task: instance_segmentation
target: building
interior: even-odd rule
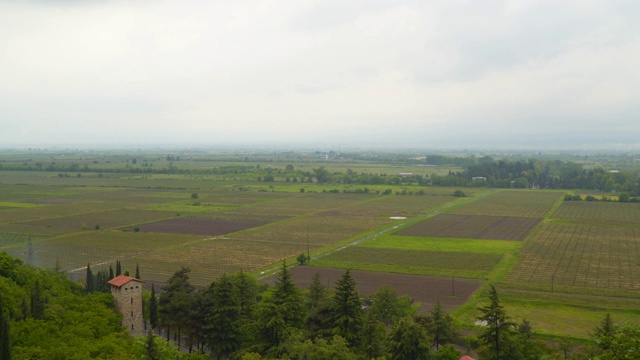
[[[120,275],[108,281],[111,286],[111,292],[114,298],[117,310],[122,316],[122,325],[127,328],[132,336],[139,336],[144,335],[144,325],[142,301],[142,295],[143,281],[138,279],[123,275]]]

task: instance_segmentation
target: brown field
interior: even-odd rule
[[[377,219],[371,218],[357,219],[341,217],[307,216],[270,224],[259,229],[249,230],[238,234],[234,234],[233,238],[240,240],[263,241],[280,241],[301,244],[306,246],[308,238],[312,248],[333,243],[350,238],[359,234],[390,222],[390,219]]]
[[[449,311],[465,303],[471,295],[475,291],[482,285],[482,281],[458,278],[411,275],[392,273],[351,270],[351,274],[357,284],[358,291],[365,296],[372,294],[380,287],[384,285],[390,286],[400,295],[406,295],[423,304],[419,310],[425,312],[432,308],[438,301]],[[304,289],[308,288],[316,272],[320,273],[322,281],[334,289],[336,282],[344,275],[345,269],[326,268],[309,266],[294,266],[291,270],[294,282],[300,287]],[[270,284],[274,283],[276,277],[270,277],[262,281]]]
[[[97,224],[104,228],[119,227],[137,223],[170,218],[176,215],[160,211],[137,210],[131,209],[116,209],[118,210],[98,211],[89,213],[38,220],[20,223],[24,225],[40,227],[56,227],[74,229],[79,229],[92,228]]]
[[[214,236],[226,234],[264,225],[267,222],[261,221],[242,221],[224,220],[201,218],[176,218],[168,220],[140,225],[140,231],[146,232],[167,233],[184,234],[210,236]]]
[[[524,240],[530,232],[541,220],[537,218],[498,216],[462,215],[442,214],[397,232],[396,235],[427,237],[463,238],[505,240]]]

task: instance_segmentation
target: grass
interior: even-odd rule
[[[29,203],[12,202],[8,202],[4,201],[5,202],[0,202],[0,208],[4,207],[11,208],[31,208],[40,206],[40,205]]]
[[[406,250],[383,248],[373,248],[360,246],[346,248],[314,261],[314,266],[348,268],[422,275],[447,276],[453,276],[471,278],[484,278],[501,259],[503,255],[495,254],[479,254],[463,252],[453,252]]]
[[[416,237],[408,236],[383,235],[362,244],[361,247],[382,248],[390,248],[406,250],[420,250],[446,252],[465,252],[483,254],[502,254],[515,252],[521,247],[522,243],[518,241],[490,240],[463,239],[453,238]]]

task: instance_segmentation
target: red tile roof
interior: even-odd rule
[[[108,283],[114,286],[119,287],[120,287],[126,284],[131,281],[136,281],[142,283],[144,282],[142,280],[123,275],[118,275],[118,276],[108,281]]]
[[[465,355],[458,360],[475,360],[475,359],[467,355]]]

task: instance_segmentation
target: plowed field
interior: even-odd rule
[[[532,229],[541,221],[537,218],[525,217],[491,216],[469,215],[458,215],[442,214],[410,227],[397,232],[396,235],[428,237],[465,238],[478,239],[511,240],[524,240]]]

